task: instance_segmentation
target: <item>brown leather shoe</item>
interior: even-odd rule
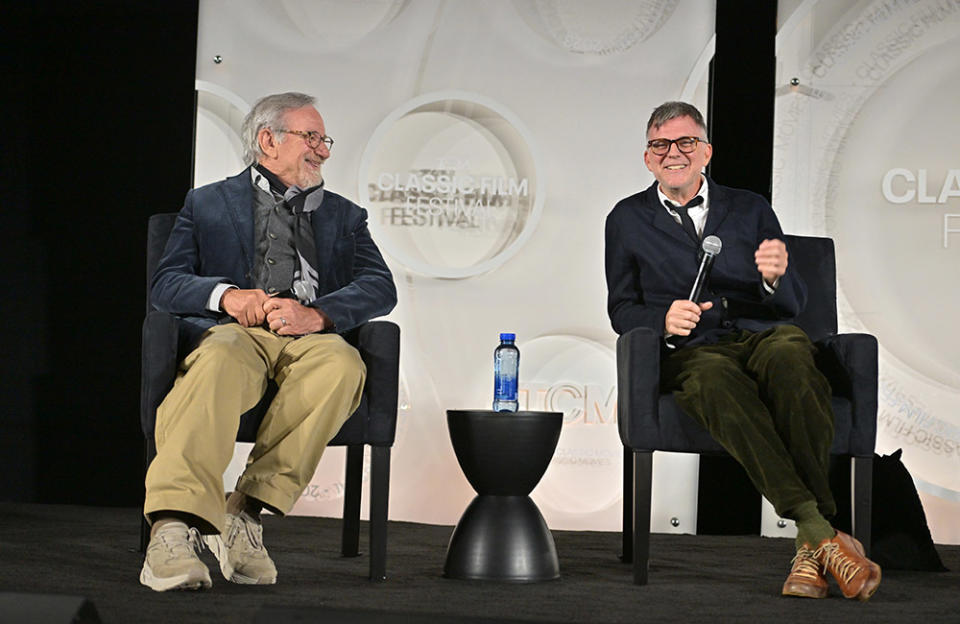
[[[826,598],[828,591],[828,584],[822,567],[813,550],[805,545],[800,547],[792,561],[792,568],[783,586],[782,595],[812,598]]]
[[[826,571],[830,572],[837,582],[845,598],[857,598],[862,601],[868,600],[878,588],[881,578],[881,567],[864,556],[864,549],[858,540],[838,530],[834,538],[821,542],[814,555]]]

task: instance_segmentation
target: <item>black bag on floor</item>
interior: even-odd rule
[[[870,558],[885,569],[937,571],[946,571],[933,543],[923,508],[912,478],[900,459],[903,449],[899,449],[892,454],[885,456],[874,455],[873,467],[872,546]]]

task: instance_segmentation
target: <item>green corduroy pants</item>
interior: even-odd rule
[[[837,512],[829,484],[829,453],[834,433],[830,383],[814,365],[815,346],[801,329],[790,325],[780,325],[758,333],[739,331],[724,337],[717,343],[677,349],[666,356],[661,365],[661,383],[664,390],[673,391],[680,408],[703,425],[715,440],[743,466],[755,486],[773,505],[780,516],[793,519],[797,505],[814,500],[821,514],[829,518]]]

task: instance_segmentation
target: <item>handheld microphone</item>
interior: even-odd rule
[[[698,273],[690,293],[689,300],[697,304],[704,285],[708,279],[712,266],[714,260],[721,250],[722,246],[721,240],[716,235],[710,235],[703,240],[701,248],[703,253]]]

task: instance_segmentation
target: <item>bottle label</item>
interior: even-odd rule
[[[499,376],[496,378],[495,391],[495,396],[496,400],[513,401],[517,400],[517,377],[512,377]]]

